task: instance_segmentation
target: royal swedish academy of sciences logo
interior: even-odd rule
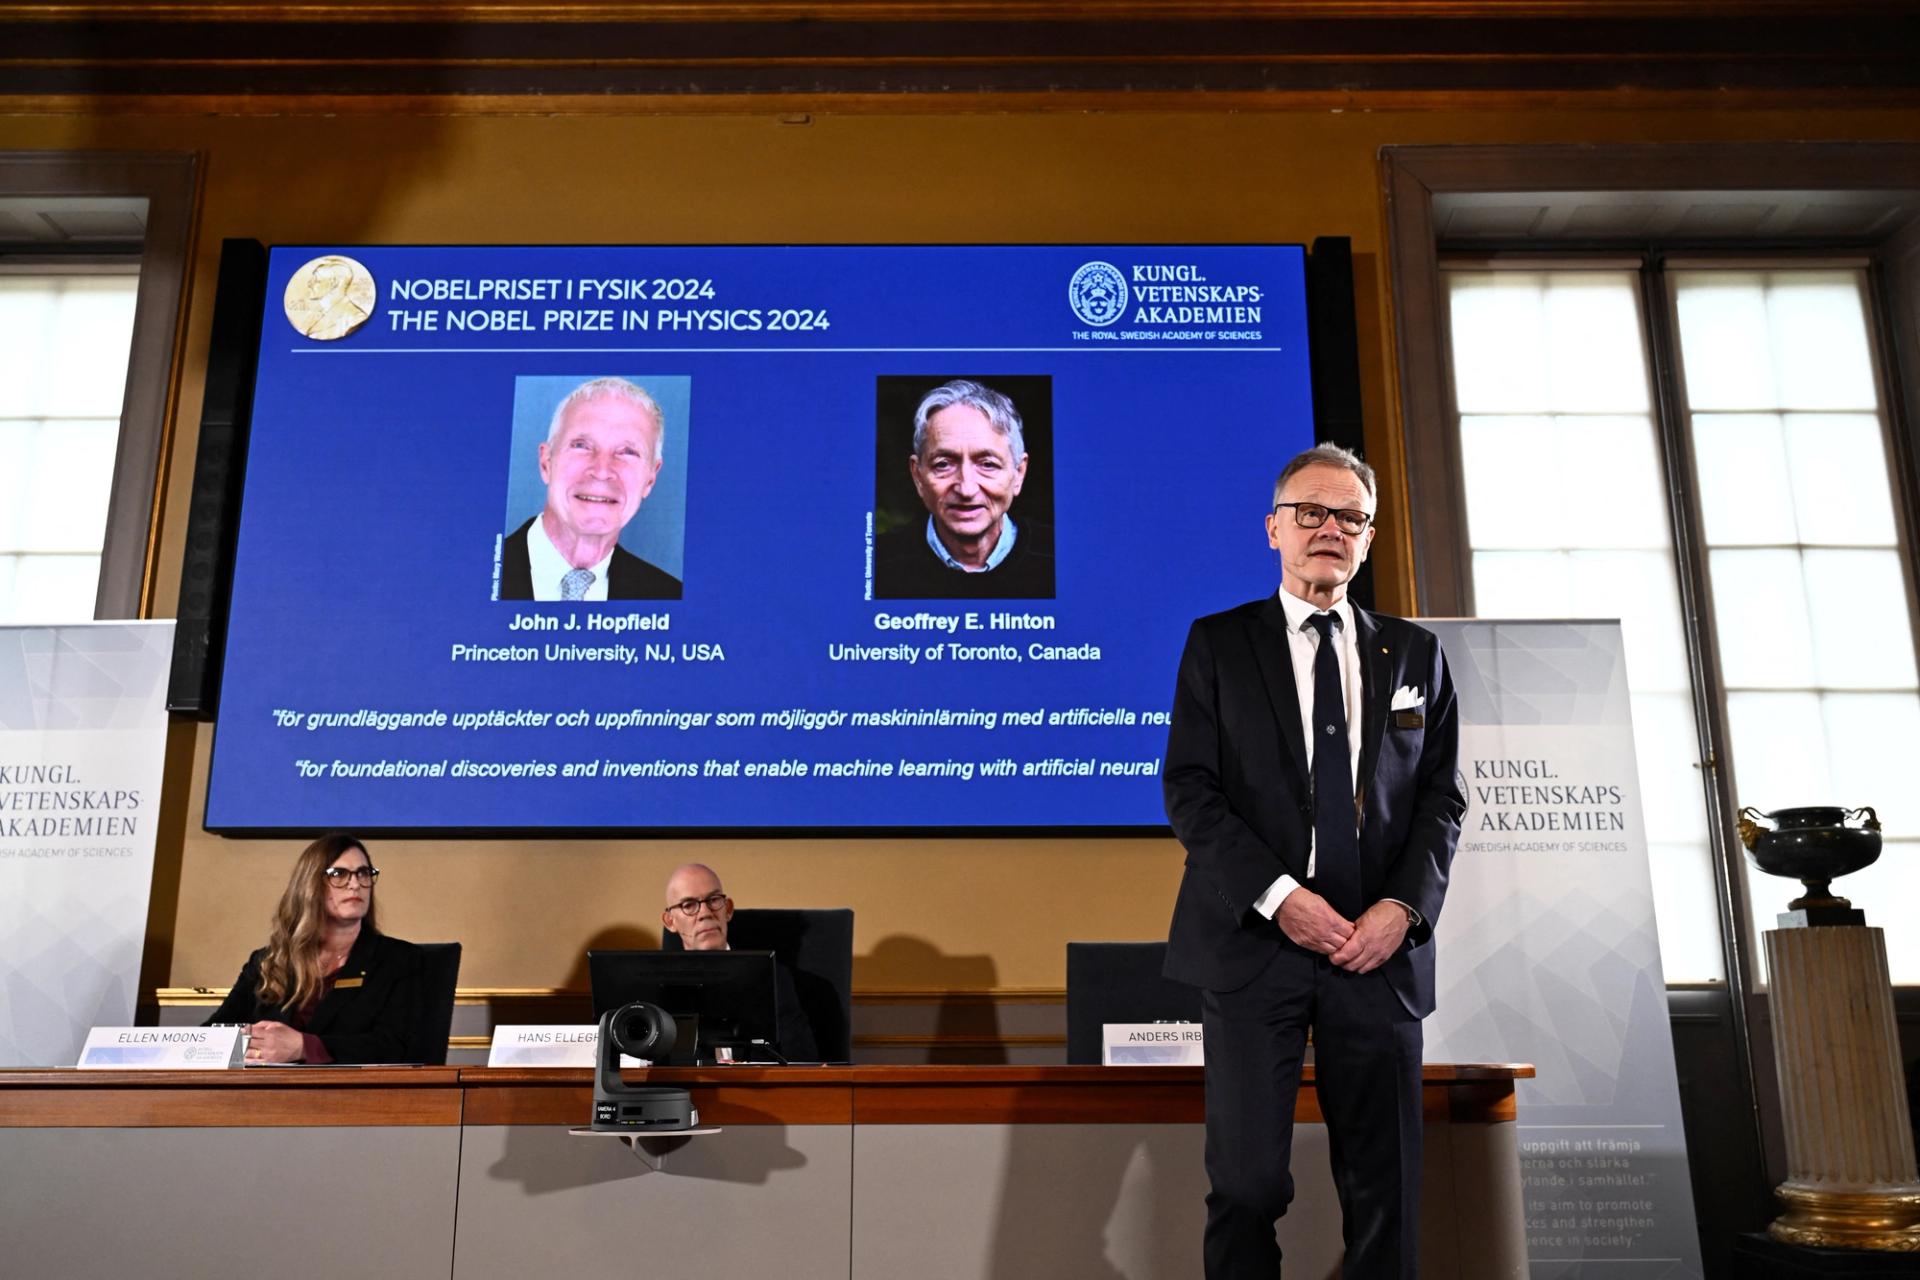
[[[1123,275],[1115,266],[1103,261],[1092,261],[1081,266],[1071,278],[1068,290],[1069,302],[1075,314],[1086,324],[1096,327],[1107,327],[1118,321],[1125,312],[1128,299],[1128,289]]]

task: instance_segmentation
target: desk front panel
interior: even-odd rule
[[[452,1126],[303,1126],[70,1128],[0,1127],[0,1274],[44,1280],[95,1280],[116,1276],[196,1277],[211,1280],[260,1280],[261,1276],[444,1276],[453,1247],[461,1130]]]
[[[652,1169],[616,1139],[568,1135],[591,1114],[590,1073],[467,1068],[214,1072],[0,1072],[0,1231],[21,1274],[59,1278],[125,1273],[258,1276],[262,1260],[296,1247],[302,1274],[358,1274],[376,1256],[382,1273],[507,1280],[546,1275],[617,1276],[682,1267],[690,1256],[723,1273],[927,1280],[993,1280],[1010,1275],[1189,1276],[1196,1273],[1206,1186],[1201,1156],[1204,1094],[1196,1068],[858,1067],[630,1072],[629,1080],[684,1084],[716,1135],[692,1138]],[[1531,1068],[1429,1066],[1426,1077],[1427,1144],[1421,1255],[1436,1280],[1526,1275],[1511,1081]],[[1296,1116],[1296,1201],[1280,1229],[1291,1272],[1331,1274],[1339,1253],[1339,1213],[1326,1162],[1326,1135],[1309,1085]]]
[[[453,1280],[515,1280],[563,1275],[571,1280],[628,1280],[637,1275],[769,1276],[847,1280],[852,1216],[852,1127],[748,1123],[689,1139],[653,1169],[617,1138],[571,1136],[565,1128],[542,1124],[468,1126],[460,1161],[458,1230],[454,1248]]]

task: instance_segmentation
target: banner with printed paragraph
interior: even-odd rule
[[[165,701],[174,629],[170,622],[104,622],[45,627],[0,627],[0,1066],[71,1066],[92,1026],[132,1024],[152,876],[167,724]]]
[[[1702,1275],[1665,987],[1659,953],[1621,632],[1618,622],[1421,620],[1440,637],[1460,697],[1461,769],[1469,806],[1438,933],[1437,1011],[1426,1023],[1428,1060],[1530,1062],[1539,1075],[1518,1085],[1518,1120],[1532,1280],[1675,1279]]]

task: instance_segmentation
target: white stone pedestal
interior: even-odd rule
[[[1790,1173],[1776,1193],[1787,1211],[1769,1226],[1769,1235],[1784,1242],[1819,1247],[1920,1252],[1920,1193],[1882,929],[1861,926],[1780,928],[1764,933],[1770,971],[1773,1036]]]

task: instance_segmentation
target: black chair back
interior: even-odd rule
[[[1109,1023],[1134,1023],[1201,1020],[1201,990],[1162,976],[1167,943],[1155,942],[1068,942],[1067,947],[1067,1063],[1098,1065],[1102,1059],[1102,1025]]]
[[[851,1061],[851,991],[854,915],[851,909],[738,908],[727,931],[729,946],[743,950],[772,950],[793,979],[799,1003],[811,1029],[822,1061],[837,1062]],[[672,932],[663,932],[662,949],[682,950],[681,939]]]
[[[415,944],[419,955],[418,1001],[411,1029],[407,1061],[427,1065],[445,1065],[448,1053],[448,1042],[462,949],[459,942]]]

